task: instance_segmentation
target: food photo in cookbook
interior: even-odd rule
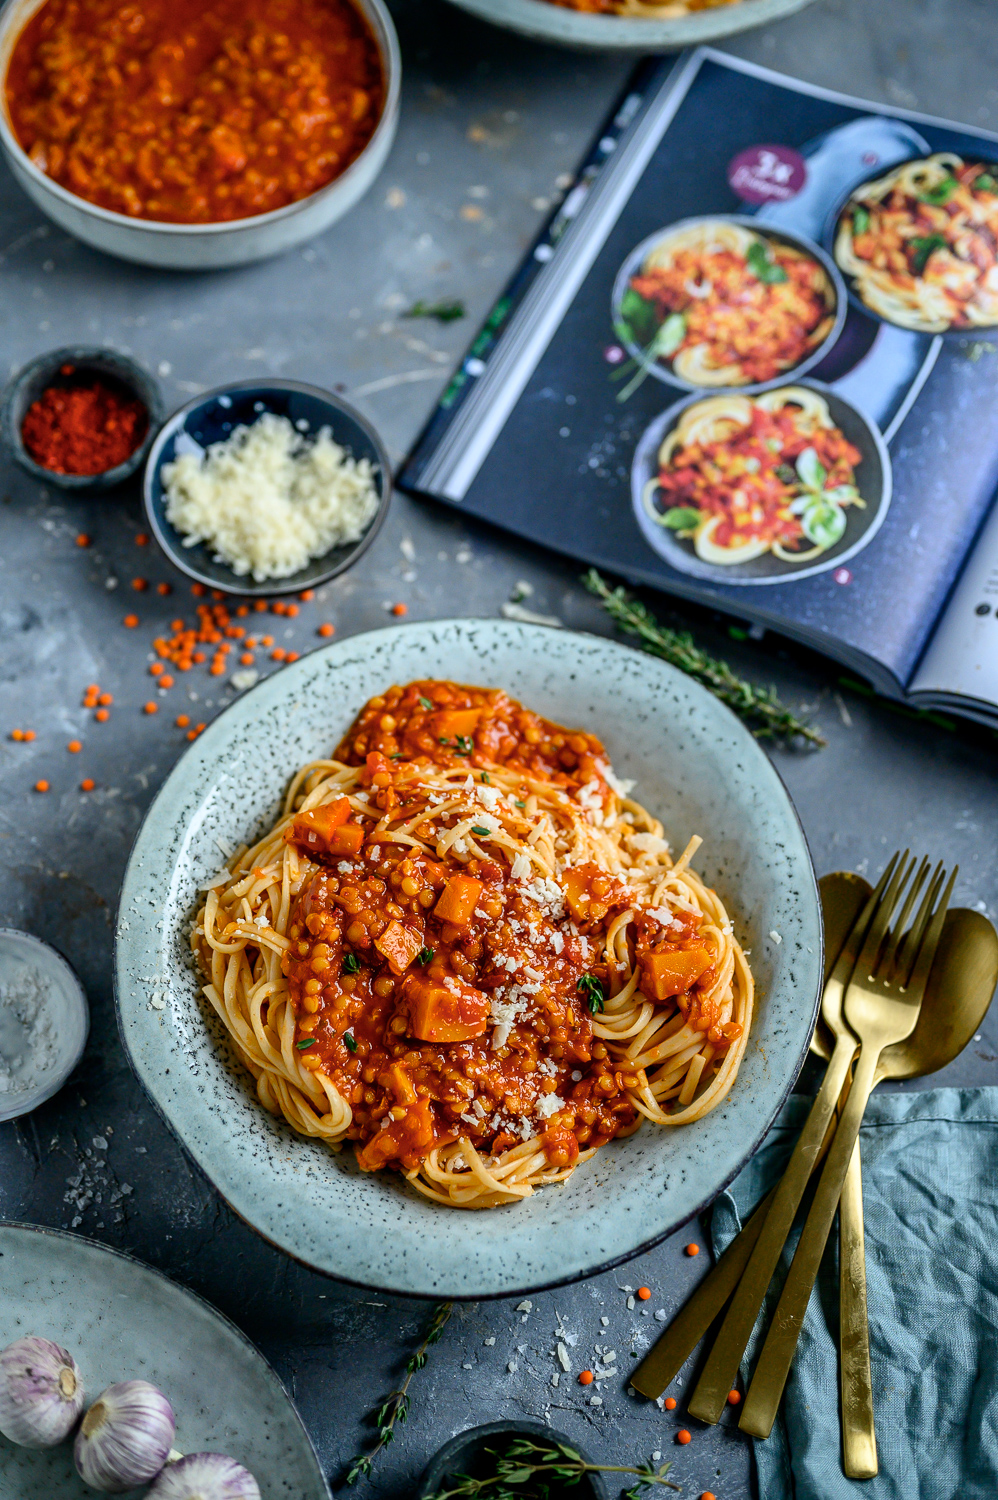
[[[974,1],[842,4],[789,0],[0,0],[0,1155],[0,1500],[333,1500],[650,1500],[845,1500],[998,1495],[998,1445],[986,1398],[998,1277],[998,1050],[994,744],[998,716],[998,140],[992,111],[998,44]]]

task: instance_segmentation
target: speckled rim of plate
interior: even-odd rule
[[[668,665],[627,646],[584,634],[493,619],[460,619],[385,628],[322,647],[268,679],[228,708],[182,757],[152,804],[136,839],[123,883],[116,933],[115,994],[123,1045],[140,1080],[195,1162],[239,1215],[263,1237],[313,1269],[365,1288],[426,1298],[477,1299],[534,1292],[606,1270],[651,1247],[706,1207],[738,1172],[763,1139],[800,1071],[817,1012],[822,970],[822,926],[815,877],[800,822],[778,774],[749,732],[708,692]],[[225,849],[258,835],[274,817],[289,774],[312,755],[327,754],[369,695],[423,675],[499,686],[547,715],[600,733],[620,776],[637,776],[636,794],[660,816],[675,847],[696,830],[706,837],[697,867],[725,898],[752,958],[760,999],[751,1039],[735,1089],[708,1117],[683,1130],[642,1131],[601,1151],[567,1182],[514,1206],[476,1213],[439,1208],[391,1174],[361,1174],[351,1155],[299,1137],[263,1110],[200,994],[183,932],[196,905],[198,884],[217,872]]]
[[[551,4],[549,0],[451,0],[462,9],[493,24],[535,39],[576,48],[601,50],[672,51],[723,38],[785,17],[809,5],[812,0],[742,0],[738,4],[716,6],[668,20],[578,12]]]
[[[171,1325],[183,1329],[183,1338],[165,1342],[167,1348],[183,1346],[186,1351],[200,1319],[207,1356],[222,1350],[218,1364],[236,1363],[264,1386],[270,1410],[252,1412],[262,1436],[260,1451],[231,1453],[255,1474],[266,1500],[331,1500],[331,1491],[303,1421],[278,1375],[249,1338],[225,1315],[199,1295],[127,1253],[82,1236],[52,1227],[0,1219],[0,1289],[16,1274],[16,1254],[4,1241],[23,1234],[33,1250],[40,1245],[47,1248],[53,1263],[52,1276],[63,1275],[57,1312],[40,1306],[32,1326],[20,1323],[23,1315],[11,1310],[11,1291],[0,1297],[0,1347],[28,1333],[39,1333],[70,1349],[81,1368],[89,1401],[104,1387],[116,1379],[140,1377],[161,1385],[177,1410],[178,1434],[185,1451],[230,1451],[239,1445],[224,1429],[235,1417],[230,1408],[218,1411],[216,1424],[204,1422],[197,1437],[182,1391],[165,1367],[161,1347],[154,1338],[145,1347],[130,1329],[128,1344],[122,1329],[122,1364],[113,1364],[100,1354],[89,1355],[68,1323],[69,1316],[89,1317],[100,1324],[104,1345],[116,1337],[107,1331],[107,1310],[96,1314],[93,1305],[99,1298],[98,1277],[105,1275],[112,1322],[120,1301],[146,1312],[154,1305],[162,1315],[168,1302]],[[72,1500],[93,1493],[74,1476],[70,1443],[48,1450],[21,1450],[0,1436],[0,1451],[21,1455],[21,1463],[49,1471],[38,1475],[50,1486],[45,1492]],[[274,1457],[270,1473],[264,1466],[274,1420],[284,1420],[285,1452]],[[291,1449],[298,1472],[281,1490],[278,1470]],[[62,1250],[80,1265],[71,1277],[56,1265]],[[67,1309],[67,1300],[76,1296],[82,1310]],[[28,1276],[45,1274],[32,1266]]]
[[[35,1110],[61,1090],[83,1056],[90,1030],[90,1012],[86,991],[74,968],[58,950],[33,934],[14,928],[0,927],[0,949],[6,944],[22,949],[24,963],[34,961],[48,967],[49,973],[59,981],[61,998],[53,998],[53,1008],[61,1013],[57,1016],[60,1042],[64,1049],[62,1057],[49,1078],[31,1088],[0,1094],[0,1123],[21,1117]]]

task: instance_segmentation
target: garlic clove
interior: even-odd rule
[[[147,1495],[146,1500],[260,1500],[260,1491],[254,1476],[239,1463],[225,1455],[213,1453],[199,1453],[186,1456],[164,1468]]]
[[[175,1431],[174,1413],[168,1400],[156,1387],[143,1380],[129,1380],[109,1386],[86,1412],[74,1443],[74,1459],[79,1476],[92,1488],[108,1493],[121,1493],[152,1480],[164,1466],[172,1448]]]
[[[82,1410],[85,1398],[80,1372],[72,1356],[60,1346],[43,1337],[29,1336],[17,1340],[0,1353],[0,1433],[20,1446],[39,1449],[53,1447],[69,1436]]]

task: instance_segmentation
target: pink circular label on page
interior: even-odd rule
[[[806,182],[807,168],[804,158],[796,151],[783,145],[757,145],[746,149],[736,155],[729,164],[727,173],[729,185],[742,200],[754,204],[788,201],[798,194]]]

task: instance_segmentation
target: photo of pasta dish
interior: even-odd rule
[[[788,386],[752,398],[735,393],[706,398],[687,407],[658,450],[658,473],[645,484],[643,499],[647,514],[659,525],[691,544],[697,556],[707,562],[729,567],[770,553],[791,565],[812,561],[840,541],[846,530],[848,510],[866,508],[855,479],[862,454],[833,422],[826,399],[811,388]]]
[[[854,290],[865,306],[892,324],[929,333],[998,326],[998,164],[966,161],[954,153],[940,152],[899,166],[854,190],[838,221],[834,252],[839,267],[854,279]]]
[[[522,1200],[543,1184],[562,1182],[600,1147],[649,1121],[659,1127],[691,1124],[717,1106],[735,1083],[752,1020],[753,980],[721,900],[690,868],[698,836],[674,859],[657,820],[629,796],[595,735],[554,725],[498,690],[427,680],[389,688],[366,705],[335,753],[294,771],[278,821],[251,847],[243,847],[208,885],[190,937],[208,998],[255,1083],[259,1101],[300,1133],[335,1146],[350,1141],[362,1170],[394,1169],[437,1204],[479,1209]]]
[[[803,364],[827,338],[835,324],[838,297],[829,273],[817,258],[777,237],[764,235],[727,219],[703,219],[659,236],[630,274],[615,311],[616,331],[642,368],[638,375],[666,368],[688,386],[738,386],[765,383]]]

